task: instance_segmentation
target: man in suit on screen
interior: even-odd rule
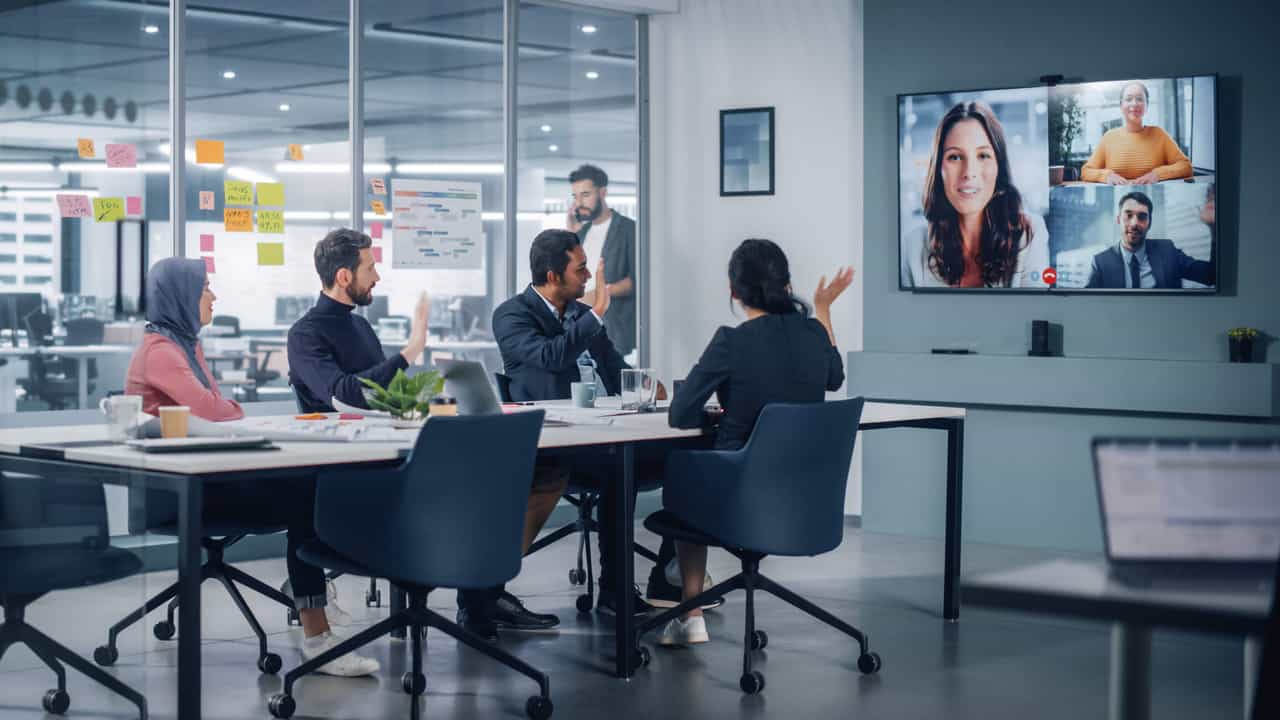
[[[1086,287],[1102,289],[1181,289],[1184,278],[1210,287],[1215,284],[1215,270],[1212,255],[1209,261],[1195,259],[1176,247],[1171,240],[1147,237],[1153,218],[1153,203],[1146,194],[1136,191],[1123,195],[1118,206],[1117,223],[1121,229],[1121,242],[1094,255]]]

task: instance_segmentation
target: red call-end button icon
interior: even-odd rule
[[[1041,275],[1043,280],[1046,285],[1052,285],[1056,283],[1057,277],[1057,272],[1052,266],[1044,270]]]

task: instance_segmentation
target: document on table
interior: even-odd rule
[[[189,418],[188,437],[219,437],[260,436],[272,441],[289,442],[413,442],[417,429],[399,430],[386,423],[367,420],[347,421],[334,417],[321,420],[297,420],[293,418],[270,417],[246,418],[241,420],[222,422],[211,422],[193,416]],[[142,425],[142,436],[150,438],[161,437],[159,418],[149,418]]]

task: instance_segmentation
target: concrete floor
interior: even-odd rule
[[[628,683],[609,677],[613,618],[577,615],[567,575],[577,543],[565,541],[529,559],[511,588],[535,610],[558,613],[563,622],[558,630],[535,634],[504,634],[501,645],[550,674],[556,718],[826,718],[1102,718],[1106,716],[1108,633],[1106,625],[962,608],[960,623],[940,620],[942,549],[940,541],[869,533],[850,528],[840,549],[817,559],[766,559],[762,571],[863,629],[885,662],[880,675],[865,677],[856,672],[857,644],[766,595],[757,600],[758,627],[768,630],[771,642],[755,663],[768,679],[764,694],[746,697],[740,692],[743,604],[739,594],[708,618],[712,643],[693,649],[655,649],[653,663]],[[1158,719],[1242,717],[1242,640],[1158,631],[1155,636],[1152,716]],[[269,717],[264,700],[280,689],[281,677],[261,675],[255,667],[256,641],[222,588],[205,584],[203,715],[207,718]],[[433,631],[427,640],[425,718],[519,718],[536,685]],[[28,621],[86,656],[106,639],[105,627],[175,578],[173,572],[157,572],[106,585],[52,594],[28,610]],[[407,643],[382,639],[365,650],[384,665],[377,677],[351,679],[316,676],[298,682],[298,718],[407,718],[409,703],[398,678],[408,667]],[[154,719],[176,716],[176,644],[151,637],[155,614],[122,637],[116,675],[147,695]],[[38,703],[55,678],[26,648],[12,648],[0,664],[0,719],[46,717]],[[130,705],[69,670],[70,719],[135,717]],[[287,628],[283,609],[255,596],[248,597],[287,668],[298,664],[300,631]],[[1047,558],[1045,552],[969,544],[963,548],[966,573],[1001,568]],[[365,579],[339,578],[340,604],[356,617],[356,630],[386,616],[386,609],[364,608]],[[285,578],[282,559],[244,563],[240,567],[276,586]],[[719,579],[737,572],[732,556],[713,550],[710,571]],[[454,594],[444,591],[432,596],[430,607],[452,618]],[[636,536],[656,548],[655,539],[639,527]],[[647,579],[648,565],[640,562],[636,578]]]

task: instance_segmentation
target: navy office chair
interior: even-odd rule
[[[1252,705],[1251,720],[1265,720],[1280,717],[1280,683],[1275,682],[1274,678],[1280,677],[1280,560],[1276,566],[1276,579],[1273,589],[1272,603],[1263,641],[1264,643],[1260,659]],[[1273,681],[1266,681],[1269,676]]]
[[[69,709],[70,697],[66,690],[64,662],[137,706],[142,719],[147,718],[147,704],[144,696],[25,622],[26,607],[51,591],[104,583],[133,575],[143,567],[140,559],[130,552],[109,546],[105,501],[102,486],[81,481],[63,481],[26,475],[0,474],[0,602],[4,610],[4,620],[0,625],[0,657],[11,645],[23,643],[57,675],[57,688],[46,692],[41,703],[46,713],[63,714]]]
[[[767,555],[814,556],[835,549],[842,540],[844,523],[843,510],[849,468],[863,405],[863,398],[821,403],[766,405],[746,445],[738,451],[679,451],[669,455],[663,498],[664,509],[646,518],[644,526],[664,537],[726,549],[741,560],[743,572],[640,624],[636,634],[637,662],[647,666],[650,652],[638,643],[642,634],[735,589],[746,591],[746,619],[743,670],[739,685],[745,693],[756,694],[764,688],[764,674],[752,670],[752,652],[768,645],[767,633],[755,629],[754,590],[766,591],[859,641],[858,669],[865,674],[877,673],[881,664],[878,654],[869,651],[866,635],[758,572],[760,562]]]
[[[599,487],[576,480],[572,475],[562,498],[578,509],[578,517],[572,521],[537,539],[530,547],[526,555],[530,555],[568,536],[579,533],[578,543],[577,566],[569,570],[569,580],[572,585],[583,585],[585,592],[578,597],[575,604],[579,612],[588,613],[594,605],[595,580],[590,545],[590,533],[599,533],[598,523],[593,517],[593,512],[600,504]],[[502,402],[512,402],[510,388],[511,378],[502,373],[493,373]],[[633,543],[634,553],[657,563],[657,554],[638,543]],[[658,488],[657,482],[647,482],[642,481],[638,489],[643,492]]]
[[[409,459],[395,469],[336,469],[322,471],[317,480],[316,527],[319,540],[302,547],[298,555],[308,563],[353,574],[382,576],[409,594],[407,607],[285,674],[283,692],[270,697],[268,709],[275,718],[290,718],[297,707],[292,692],[296,681],[326,663],[395,630],[408,628],[412,650],[412,670],[401,677],[402,687],[411,697],[411,718],[419,718],[419,699],[427,682],[422,672],[424,631],[430,626],[538,682],[540,693],[527,699],[526,713],[535,720],[545,720],[553,711],[547,675],[427,608],[427,595],[436,588],[482,589],[502,584],[520,572],[523,519],[544,415],[542,411],[504,415],[433,417],[421,429]]]

